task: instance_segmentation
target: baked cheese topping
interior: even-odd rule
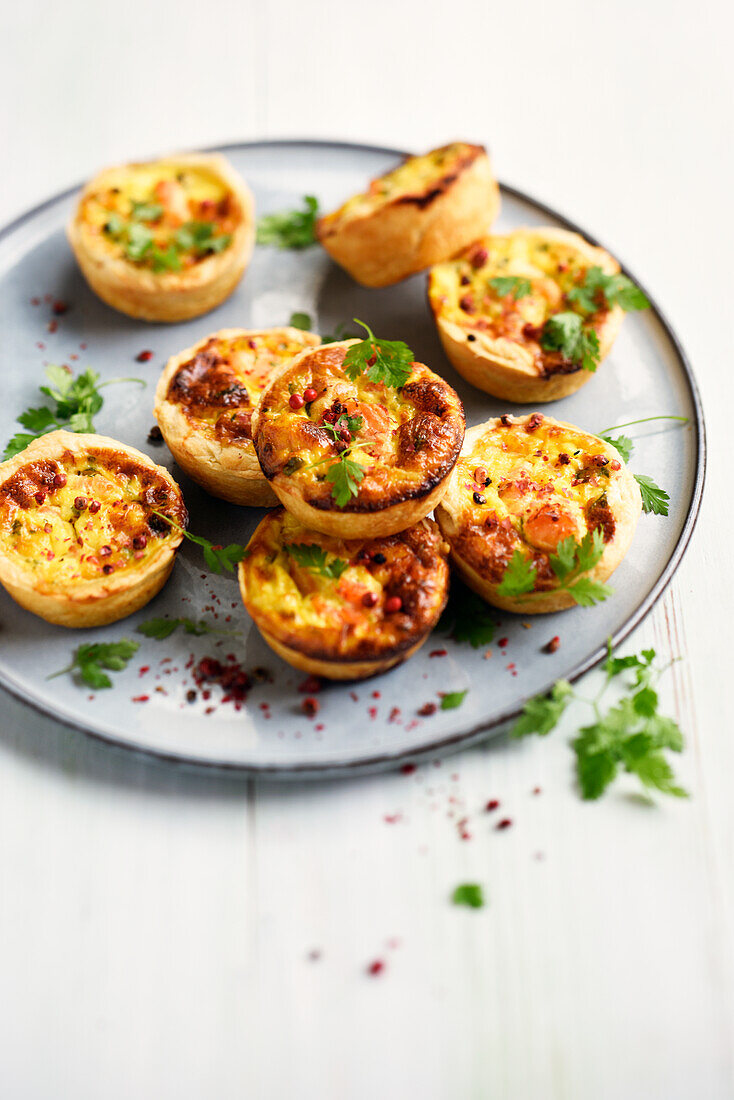
[[[166,160],[109,169],[97,178],[95,191],[84,194],[80,205],[79,216],[86,228],[98,237],[110,254],[157,273],[183,271],[210,255],[226,250],[242,218],[240,203],[217,173],[203,166],[192,166]]]
[[[408,157],[399,167],[372,181],[367,192],[353,196],[336,211],[320,219],[320,233],[330,232],[340,220],[368,213],[387,203],[414,201],[420,205],[429,203],[451,183],[485,151],[482,147],[463,143],[454,143],[422,155]]]
[[[364,374],[352,382],[341,367],[349,344],[325,346],[303,356],[277,378],[261,403],[255,444],[262,470],[268,479],[283,478],[312,506],[325,510],[337,507],[332,492],[331,468],[345,456],[359,467],[361,478],[356,492],[342,511],[375,511],[404,500],[424,496],[451,471],[461,448],[464,429],[463,407],[455,391],[424,365],[414,362],[409,380],[399,389],[369,381]]]
[[[180,533],[154,513],[166,513],[181,527],[188,521],[181,494],[155,471],[121,452],[90,450],[82,456],[66,452],[61,460],[43,459],[27,463],[0,486],[0,546],[6,556],[24,566],[31,566],[40,582],[61,587],[103,578],[140,568],[172,540],[180,541]]]
[[[374,540],[341,540],[308,530],[281,507],[267,514],[250,541],[247,555],[241,566],[247,594],[247,608],[259,627],[285,644],[314,656],[336,659],[368,658],[407,648],[434,625],[445,603],[448,581],[447,548],[434,521],[425,520],[397,535]]]
[[[213,336],[197,350],[192,359],[178,367],[169,385],[165,400],[181,406],[188,420],[207,435],[225,443],[252,439],[251,421],[253,412],[273,373],[305,348],[318,342],[318,337],[294,329],[284,330],[273,329],[223,337]]]
[[[605,543],[614,537],[615,521],[606,496],[624,469],[615,450],[593,435],[547,421],[537,412],[518,424],[506,415],[476,441],[470,453],[461,456],[456,468],[451,508],[460,531],[456,550],[489,581],[499,582],[515,550],[520,550],[537,565],[538,588],[547,587],[555,580],[547,559],[562,540],[571,537],[579,541],[590,531],[601,529]]]
[[[471,245],[459,258],[434,266],[429,276],[429,301],[436,317],[453,323],[465,329],[469,340],[485,335],[493,340],[506,339],[529,349],[533,354],[539,373],[569,373],[581,369],[580,364],[567,361],[561,352],[545,350],[539,342],[543,326],[550,317],[563,311],[581,312],[566,296],[569,290],[583,283],[590,265],[588,259],[570,243],[547,237],[541,232],[519,231],[505,236],[489,236]],[[588,327],[599,328],[609,311],[604,303],[593,315],[581,314]],[[513,279],[514,286],[492,281]]]

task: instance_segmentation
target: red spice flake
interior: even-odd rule
[[[36,343],[36,347],[41,350],[45,350],[45,345],[44,343],[40,341]]]
[[[430,716],[436,713],[437,709],[437,704],[431,702],[427,702],[420,708],[417,713],[421,716]]]
[[[79,348],[82,350],[86,350],[88,346],[86,342],[83,342],[79,344]]]
[[[396,824],[402,820],[402,814],[399,812],[394,814],[388,814],[384,815],[383,819],[385,823],[392,824]]]
[[[306,697],[301,704],[301,709],[306,716],[310,718],[314,718],[320,709],[320,704],[318,700],[312,697]]]
[[[30,301],[31,305],[35,306],[39,306],[41,303],[41,299],[37,297],[34,297],[30,299]]]
[[[503,830],[509,828],[512,824],[512,819],[508,818],[504,818],[497,823],[496,828],[498,830]]]
[[[69,305],[65,302],[57,299],[53,302],[52,309],[53,313],[57,315],[61,315],[66,313],[69,309]]]
[[[312,949],[308,954],[308,960],[314,962],[320,960],[322,956],[321,950],[317,949]]]
[[[149,350],[143,350],[135,357],[136,361],[142,363],[150,361],[153,357],[153,351]]]
[[[143,676],[145,674],[150,671],[150,666],[148,665],[144,665],[139,667],[139,676]]]
[[[491,812],[497,809],[500,805],[500,801],[497,799],[491,799],[486,803],[485,810],[487,812]]]
[[[53,319],[47,323],[47,331],[51,334],[57,333],[58,327],[58,322]]]
[[[352,699],[354,702],[358,702],[359,698],[356,692],[350,690],[349,694]]]
[[[384,970],[386,965],[384,961],[377,959],[370,963],[367,968],[367,973],[371,976],[379,976]]]
[[[460,839],[465,840],[472,839],[472,835],[468,829],[468,818],[463,818],[457,822],[457,827]]]
[[[538,795],[542,793],[542,788],[538,786],[534,788],[532,792],[534,795]]]
[[[368,709],[368,714],[370,718],[374,720],[377,716],[378,711],[376,706],[370,706]]]
[[[402,774],[406,776],[414,774],[417,768],[417,766],[413,763],[406,763],[402,765],[400,770]]]
[[[545,647],[545,651],[550,654],[555,653],[560,646],[561,642],[560,637],[557,635],[550,639],[550,640]]]
[[[506,637],[502,637],[504,638],[499,639],[498,644],[500,648],[506,648],[508,644],[508,638]]]
[[[323,723],[317,723],[314,728],[316,732],[320,732],[324,730],[325,727]]]
[[[143,703],[149,701],[150,695],[144,694],[138,696],[132,697],[132,701],[136,703]]]
[[[435,658],[444,657],[448,654],[446,649],[438,649],[430,652],[429,655],[430,658]]]
[[[372,694],[372,698],[378,699],[382,696],[381,695],[380,691],[373,691]]]
[[[80,358],[79,357],[77,354],[73,353],[70,355],[70,359],[76,361]]]
[[[251,684],[250,678],[246,670],[236,661],[225,664],[214,658],[205,657],[200,660],[193,673],[194,679],[199,687],[206,682],[215,682],[225,691],[222,702],[237,701],[244,701],[247,697]],[[203,698],[208,698],[208,692],[203,692]]]
[[[391,709],[388,720],[391,723],[396,723],[402,713],[399,707],[396,706]]]

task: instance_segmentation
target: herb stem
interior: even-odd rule
[[[609,432],[638,424],[661,420],[667,420],[680,421],[687,424],[689,417],[679,416],[663,415],[638,419],[603,429],[602,431],[597,433],[597,435],[603,435]]]

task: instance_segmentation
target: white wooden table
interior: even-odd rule
[[[506,4],[472,0],[452,8],[432,0],[354,4],[251,0],[112,5],[76,0],[53,6],[28,0],[5,10],[0,123],[4,163],[0,216],[3,221],[108,162],[167,149],[264,136],[325,136],[423,149],[458,136],[490,144],[500,176],[554,205],[609,242],[656,293],[688,349],[702,388],[711,444],[707,493],[695,538],[671,587],[628,645],[684,657],[663,683],[664,704],[688,733],[688,748],[677,766],[693,800],[644,805],[623,782],[599,804],[583,804],[573,787],[570,722],[545,741],[490,744],[417,771],[342,783],[270,786],[177,770],[110,750],[0,697],[0,1095],[7,1100],[257,1098],[569,1100],[716,1100],[733,1097],[734,738],[731,659],[732,453],[731,228],[730,7],[722,2]],[[484,883],[490,905],[478,913],[449,905],[450,891],[465,879]],[[481,808],[496,796],[514,827],[498,833]],[[466,815],[472,839],[461,841],[456,821]],[[365,972],[374,959],[386,964],[378,977]]]

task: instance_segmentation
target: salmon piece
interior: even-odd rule
[[[562,509],[559,504],[550,502],[540,507],[537,511],[525,519],[523,526],[523,533],[526,541],[539,550],[547,552],[554,552],[560,541],[569,537],[577,537],[578,526],[573,516]]]
[[[155,197],[164,208],[166,219],[171,226],[178,226],[191,219],[188,201],[183,187],[176,179],[162,179],[156,184],[154,190]]]

